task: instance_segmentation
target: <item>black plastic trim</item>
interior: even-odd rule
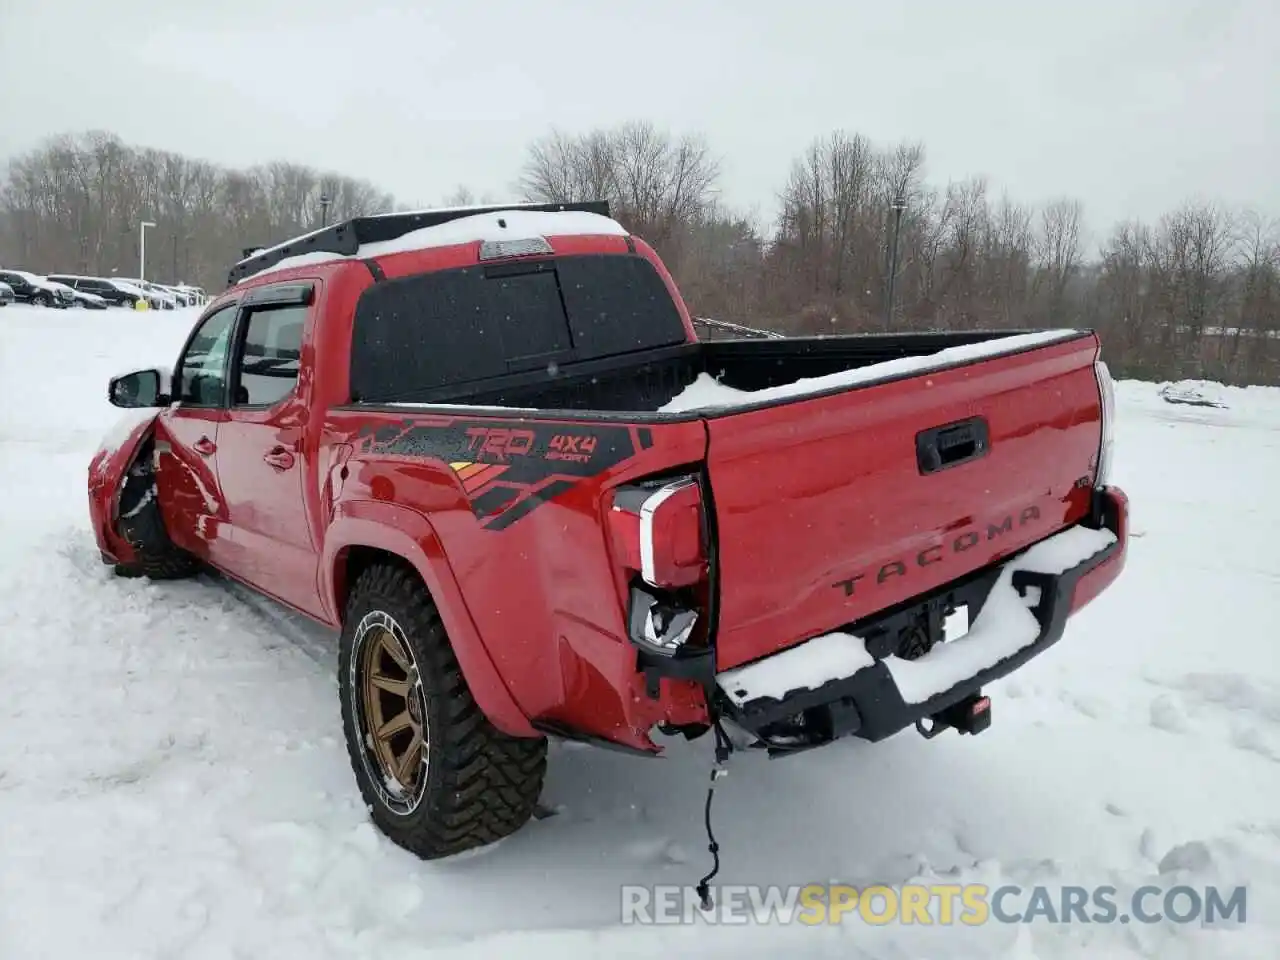
[[[509,211],[554,212],[589,212],[609,217],[608,201],[589,201],[577,203],[520,203],[473,207],[465,207],[359,217],[337,223],[261,251],[240,261],[229,271],[228,282],[232,286],[286,259],[308,253],[328,253],[351,257],[356,255],[363,244],[395,240],[413,231],[443,224],[466,217]]]
[[[311,304],[314,298],[315,288],[313,282],[306,281],[302,282],[294,282],[258,287],[248,291],[240,301],[242,308],[269,306],[306,306]]]
[[[968,419],[935,427],[919,432],[915,437],[918,469],[921,475],[929,475],[966,464],[982,458],[990,451],[990,437],[988,423],[983,417],[977,416]]]
[[[586,744],[634,756],[650,758],[658,756],[657,751],[646,750],[628,745],[621,744],[597,735],[585,733],[553,721],[535,720],[530,723],[534,729],[547,736]]]
[[[715,648],[710,646],[694,647],[683,647],[670,656],[649,651],[632,642],[637,651],[637,671],[643,674],[646,681],[647,694],[652,700],[659,697],[659,684],[661,679],[686,680],[695,681],[708,690],[715,684]]]

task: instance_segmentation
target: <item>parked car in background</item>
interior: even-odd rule
[[[67,308],[75,301],[74,293],[71,289],[56,283],[50,282],[47,278],[21,270],[0,269],[0,281],[12,288],[16,301],[46,307]]]
[[[177,288],[190,294],[193,298],[193,305],[202,306],[208,302],[208,295],[202,288],[183,284]]]
[[[106,278],[64,274],[49,275],[49,280],[66,285],[79,293],[88,294],[102,299],[106,304],[134,308],[139,300],[146,299],[144,292],[126,283]]]
[[[109,281],[124,292],[135,298],[131,306],[135,307],[139,301],[146,302],[151,306],[155,307],[159,305],[149,293],[139,286],[133,281],[123,280],[112,276]]]
[[[152,307],[156,309],[175,309],[178,304],[173,294],[165,290],[158,285],[151,282],[134,278],[125,278],[126,282],[141,289],[146,295]]]
[[[73,294],[75,298],[74,306],[78,306],[86,309],[101,310],[105,310],[109,308],[110,304],[102,297],[90,292],[77,290],[73,290]]]
[[[172,296],[153,288],[150,283],[134,278],[113,278],[114,281],[126,284],[130,287],[138,291],[153,309],[164,309],[166,299],[172,302]]]
[[[0,307],[6,306],[15,301],[14,290],[6,283],[0,282]]]
[[[166,284],[155,284],[161,289],[174,297],[177,305],[184,307],[194,306],[197,303],[195,297],[190,293],[177,286]]]
[[[64,283],[46,278],[60,295],[69,295],[71,299],[68,306],[92,309],[106,310],[108,305],[104,299],[91,293],[79,291]]]

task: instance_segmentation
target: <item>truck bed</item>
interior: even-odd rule
[[[661,419],[723,414],[800,398],[846,391],[855,386],[871,386],[1087,335],[1081,330],[1007,331],[965,331],[701,342],[657,349],[533,374],[519,374],[383,398],[370,395],[361,402],[364,407],[434,405],[505,408],[531,414],[564,413],[610,418],[655,415]],[[710,378],[729,390],[706,389]],[[732,397],[734,391],[765,394]]]

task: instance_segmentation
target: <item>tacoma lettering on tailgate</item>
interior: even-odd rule
[[[910,570],[927,567],[944,561],[947,557],[966,552],[985,540],[990,541],[1012,531],[1016,525],[1021,527],[1040,519],[1040,512],[1037,506],[1029,506],[1016,515],[1008,515],[999,523],[987,523],[984,533],[977,530],[971,530],[957,535],[947,542],[922,549],[912,557],[892,560],[882,565],[874,576],[877,587],[893,577],[906,576]],[[854,596],[858,583],[866,579],[869,574],[860,574],[834,582],[832,587],[843,591],[845,596]]]

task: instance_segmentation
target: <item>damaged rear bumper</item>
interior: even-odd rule
[[[848,734],[875,742],[928,719],[950,726],[970,703],[975,711],[987,711],[987,703],[978,699],[983,685],[1006,675],[1061,640],[1069,616],[1103,591],[1123,570],[1127,541],[1128,498],[1116,487],[1097,490],[1090,518],[1055,535],[963,583],[949,586],[905,609],[806,642],[759,661],[721,673],[716,678],[722,715],[759,737],[775,753],[788,753],[821,745]],[[912,660],[879,653],[872,638],[903,618],[955,607],[963,602],[978,610],[971,629],[961,638],[935,643],[924,655]]]

